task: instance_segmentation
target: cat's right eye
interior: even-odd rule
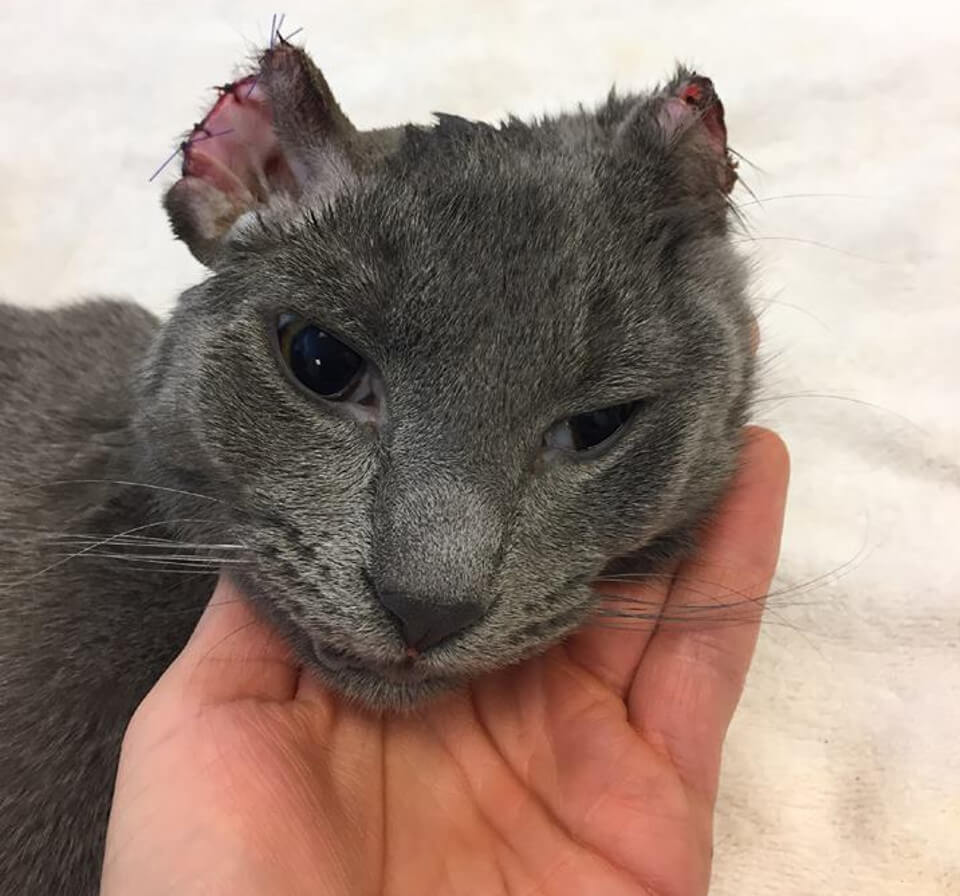
[[[364,358],[335,336],[294,314],[284,313],[277,319],[277,333],[281,356],[291,376],[308,390],[329,401],[362,404],[369,403],[373,396],[369,366]]]

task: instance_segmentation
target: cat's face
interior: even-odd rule
[[[499,134],[450,121],[432,133],[408,133],[392,156],[328,201],[281,203],[269,222],[241,221],[222,250],[214,277],[185,295],[157,347],[144,391],[141,431],[157,475],[179,488],[203,490],[223,503],[202,505],[203,534],[245,544],[252,562],[238,579],[321,674],[340,690],[377,706],[404,706],[443,687],[538,652],[583,621],[597,600],[589,582],[617,555],[656,551],[685,537],[724,487],[734,462],[750,384],[749,326],[742,273],[716,209],[676,188],[676,162],[621,155],[608,126],[588,115],[545,130],[515,128]]]

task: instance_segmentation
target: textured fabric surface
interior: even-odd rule
[[[877,3],[727,1],[681,4],[420,1],[412,8],[322,1],[287,9],[287,20],[323,68],[346,110],[360,127],[427,118],[436,109],[477,117],[535,113],[600,99],[613,81],[626,88],[647,87],[681,58],[713,78],[726,105],[731,143],[751,161],[740,169],[760,204],[742,187],[735,193],[750,223],[742,248],[756,260],[755,292],[764,332],[764,387],[757,417],[782,431],[792,450],[794,473],[782,566],[746,695],[730,734],[718,811],[714,894],[960,894],[960,440],[958,258],[960,182],[960,108],[956,94],[960,24],[951,4],[917,1],[891,12]],[[170,236],[158,200],[174,166],[152,185],[147,179],[169,151],[173,136],[199,118],[210,93],[267,34],[271,11],[249,2],[43,3],[5,0],[0,9],[0,177],[0,296],[43,307],[94,293],[131,296],[160,312],[204,272]]]

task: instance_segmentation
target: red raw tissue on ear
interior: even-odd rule
[[[275,200],[297,200],[309,186],[316,198],[331,197],[353,169],[352,140],[356,131],[336,103],[322,75],[305,53],[278,36],[278,43],[261,53],[257,72],[219,87],[216,102],[179,148],[182,155],[181,177],[167,191],[163,200],[175,235],[186,243],[197,258],[209,266],[215,266],[233,225],[248,212],[270,208]]]
[[[693,127],[705,136],[723,166],[720,185],[724,192],[730,192],[737,178],[735,162],[729,153],[723,105],[710,78],[691,73],[677,84],[661,109],[660,120],[667,133],[672,135]]]
[[[724,111],[723,106],[713,87],[712,82],[707,78],[695,75],[682,89],[680,97],[687,105],[696,109],[700,114],[701,120],[716,144],[725,151],[727,135],[724,119]]]
[[[219,190],[238,199],[250,196],[264,202],[270,189],[281,186],[293,189],[295,184],[274,132],[272,107],[257,76],[253,75],[219,88],[220,96],[211,110],[193,130],[184,145],[182,171],[183,177],[195,177],[206,181]]]

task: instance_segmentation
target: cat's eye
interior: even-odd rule
[[[575,452],[586,451],[606,443],[625,427],[642,402],[633,401],[593,411],[578,414],[557,422],[546,432],[545,441],[547,447]]]
[[[293,314],[286,313],[280,315],[277,321],[277,333],[281,355],[291,375],[305,388],[329,401],[342,402],[366,403],[372,395],[367,363],[363,357],[335,336]]]

